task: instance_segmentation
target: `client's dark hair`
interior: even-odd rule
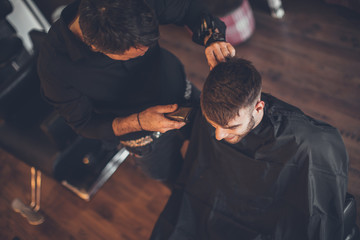
[[[79,7],[79,24],[84,37],[85,44],[92,45],[98,50],[104,53],[120,54],[132,47],[149,46],[155,45],[159,37],[158,21],[152,9],[146,4],[144,0],[82,0]]]
[[[260,95],[262,82],[260,74],[250,62],[244,59],[238,58],[232,58],[224,62],[222,62],[212,69],[207,78],[204,85],[201,96],[201,105],[204,115],[212,121],[222,126],[226,126],[228,122],[239,114],[239,110],[250,106],[254,104]]]

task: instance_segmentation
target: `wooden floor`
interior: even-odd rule
[[[350,157],[349,180],[349,192],[355,195],[360,209],[360,29],[360,15],[325,3],[319,0],[284,0],[286,16],[282,21],[272,19],[259,2],[253,2],[256,29],[250,40],[236,47],[237,56],[251,60],[263,75],[264,90],[300,108],[309,115],[327,122],[338,128],[341,132]],[[168,189],[159,183],[145,177],[130,159],[125,162],[89,203],[81,200],[52,179],[44,176],[42,190],[42,212],[47,219],[41,226],[31,226],[18,214],[11,210],[11,202],[16,196],[28,203],[30,198],[30,171],[28,166],[0,149],[0,239],[5,240],[19,239],[23,240],[36,239],[84,239],[88,240],[107,239],[119,239],[130,240],[147,239],[158,215],[161,211],[170,193]],[[208,72],[208,68],[203,53],[204,49],[192,43],[185,29],[172,26],[166,26],[161,28],[162,36],[160,43],[178,56],[184,64],[189,77],[200,89]],[[358,223],[360,223],[360,211],[358,211]]]

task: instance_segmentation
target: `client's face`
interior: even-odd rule
[[[234,118],[230,120],[226,126],[221,126],[207,118],[206,116],[206,120],[215,128],[215,136],[217,140],[224,140],[229,143],[231,144],[235,144],[241,141],[255,126],[256,122],[252,111],[247,108],[245,109],[240,109],[239,111],[239,115]]]

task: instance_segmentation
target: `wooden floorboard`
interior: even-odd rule
[[[110,179],[94,197],[90,202],[82,200],[49,177],[43,175],[42,188],[41,211],[47,220],[39,226],[30,226],[24,218],[11,210],[11,201],[17,197],[27,204],[30,200],[30,167],[1,150],[0,159],[0,180],[0,240],[12,239],[16,236],[22,239],[85,239],[148,239],[154,224],[170,193],[168,189],[160,183],[145,176],[133,163],[132,159],[127,159]]]
[[[338,128],[342,134],[350,159],[348,191],[355,195],[359,206],[360,198],[360,15],[318,0],[283,0],[287,17],[282,20],[273,19],[259,1],[253,1],[256,29],[252,37],[246,43],[236,46],[237,56],[251,60],[260,71],[263,77],[264,91],[299,107],[309,115],[329,123]],[[17,237],[22,240],[35,239],[127,239],[147,239],[158,216],[166,202],[170,192],[165,186],[144,176],[130,159],[123,164],[90,202],[83,201],[49,177],[43,176],[42,211],[47,220],[40,226],[31,226],[18,214],[12,211],[10,205],[13,198],[18,197],[28,203],[30,198],[29,186],[30,168],[19,160],[0,150],[0,239],[11,240]],[[201,88],[208,72],[208,67],[205,60],[203,48],[192,43],[186,29],[174,26],[161,27],[161,45],[177,55],[184,64],[189,79]],[[358,223],[360,223],[360,207],[358,207]],[[50,1],[39,1],[50,5]]]

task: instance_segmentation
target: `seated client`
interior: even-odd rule
[[[240,239],[244,240],[279,239],[304,240],[308,239],[337,240],[343,239],[344,225],[343,213],[347,188],[348,158],[344,144],[338,130],[328,124],[305,115],[301,110],[261,91],[262,85],[260,74],[248,60],[233,58],[225,62],[218,64],[210,73],[205,83],[201,97],[201,110],[197,113],[183,171],[171,196],[152,233],[152,239]]]

